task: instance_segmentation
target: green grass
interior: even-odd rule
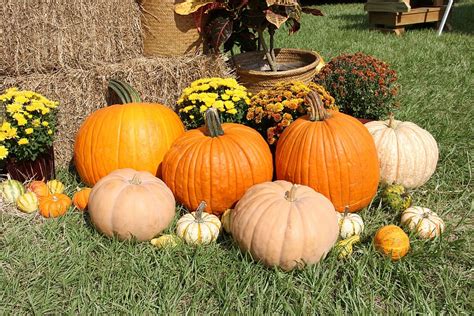
[[[443,237],[432,241],[423,241],[411,236],[412,250],[402,261],[392,262],[377,254],[370,243],[373,233],[383,224],[399,222],[399,216],[382,207],[377,198],[369,209],[361,212],[367,224],[366,231],[352,258],[346,261],[338,261],[332,254],[321,263],[303,270],[289,273],[268,269],[254,262],[246,255],[241,254],[228,236],[222,236],[216,245],[198,248],[183,246],[172,250],[160,251],[145,243],[121,242],[104,238],[90,227],[81,213],[71,212],[62,218],[44,221],[0,211],[0,314],[91,313],[122,313],[139,314],[147,312],[172,313],[286,313],[308,314],[427,313],[472,314],[474,309],[472,233],[474,137],[473,76],[472,55],[473,51],[472,22],[468,17],[474,15],[474,1],[457,4],[452,21],[453,31],[438,38],[432,29],[409,30],[402,38],[369,31],[362,5],[321,5],[326,17],[304,17],[302,30],[294,36],[278,35],[278,45],[318,50],[327,60],[344,52],[362,51],[386,61],[399,72],[401,86],[401,107],[397,114],[400,119],[413,121],[431,132],[440,144],[440,159],[436,173],[427,184],[413,192],[415,203],[432,208],[447,220],[447,230]],[[72,174],[61,172],[61,178],[73,188],[76,184]]]

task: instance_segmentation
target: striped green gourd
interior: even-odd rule
[[[8,179],[4,181],[0,184],[0,192],[5,202],[10,203],[15,203],[19,196],[20,196],[25,193],[25,189],[21,182],[14,180],[10,178],[10,175],[7,175]]]

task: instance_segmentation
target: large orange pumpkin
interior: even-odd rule
[[[254,130],[244,125],[232,123],[225,123],[221,125],[218,112],[213,107],[206,112],[206,125],[198,129],[190,130],[177,139],[166,155],[163,161],[162,173],[163,179],[172,191],[177,199],[189,210],[197,209],[201,201],[205,201],[207,205],[206,211],[218,215],[230,208],[241,198],[247,189],[255,184],[271,180],[273,172],[272,157],[269,147],[261,135]]]
[[[159,104],[133,103],[119,105],[115,105],[98,110],[89,116],[83,124],[77,135],[74,152],[74,157],[76,168],[83,181],[91,187],[100,179],[112,171],[121,168],[131,168],[142,171],[146,171],[159,176],[161,163],[165,154],[175,139],[184,133],[184,127],[178,116],[171,109]]]
[[[379,181],[379,166],[376,148],[373,140],[367,129],[356,119],[348,115],[335,111],[324,109],[318,94],[313,92],[309,94],[307,101],[311,106],[311,115],[296,119],[283,133],[277,144],[276,157],[276,169],[277,179],[286,180],[294,183],[307,185],[329,198],[338,212],[344,212],[346,205],[350,212],[355,212],[368,205],[376,193]]]

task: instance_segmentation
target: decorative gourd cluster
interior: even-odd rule
[[[15,204],[18,210],[30,214],[37,212],[46,218],[63,216],[68,210],[72,204],[80,211],[84,211],[87,207],[90,188],[84,188],[80,189],[74,194],[72,199],[64,193],[65,187],[63,183],[58,180],[54,179],[46,182],[42,181],[31,181],[24,186],[21,182],[11,179],[8,174],[8,179],[4,181],[0,184],[0,195],[6,203]]]
[[[85,120],[76,137],[74,160],[77,171],[83,182],[92,187],[78,189],[71,200],[64,192],[64,185],[57,180],[30,182],[26,188],[17,181],[9,179],[0,184],[4,199],[17,205],[23,212],[32,213],[37,211],[45,217],[57,217],[65,214],[72,203],[80,211],[87,210],[96,229],[104,235],[124,240],[148,241],[160,249],[178,246],[183,243],[191,245],[203,245],[215,242],[223,229],[230,234],[241,250],[266,266],[290,270],[319,262],[334,248],[338,259],[350,258],[357,243],[364,242],[365,224],[361,216],[355,213],[365,208],[373,201],[380,183],[384,185],[382,200],[396,215],[401,215],[401,226],[423,238],[435,238],[445,230],[444,222],[429,209],[411,206],[412,198],[404,189],[422,186],[434,173],[438,158],[438,148],[433,136],[413,123],[396,121],[392,116],[388,121],[375,121],[363,125],[359,120],[338,111],[331,96],[320,86],[313,84],[304,87],[300,84],[278,85],[276,89],[301,89],[282,93],[286,103],[306,107],[297,119],[289,121],[274,139],[273,153],[268,143],[254,127],[257,106],[251,104],[248,93],[232,79],[205,78],[197,81],[184,91],[178,103],[177,114],[164,105],[138,102],[115,105],[94,112]],[[405,256],[410,248],[410,238],[399,226],[390,225],[379,228],[373,240],[374,248],[395,261]],[[176,214],[177,202],[189,211],[177,221],[175,234],[169,233],[160,236],[171,224]],[[263,92],[252,99],[254,103],[269,95],[278,103],[280,95]],[[221,122],[223,113],[227,122],[234,116],[247,123]],[[186,130],[178,114],[185,119],[187,128],[203,122],[202,126]],[[230,99],[240,112],[230,111]],[[201,115],[195,122],[190,122],[195,115]],[[247,108],[247,115],[239,113]],[[267,126],[259,132],[267,132]]]

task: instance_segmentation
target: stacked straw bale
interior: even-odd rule
[[[3,0],[0,10],[0,74],[24,74],[36,72],[48,72],[68,68],[86,69],[97,63],[104,63],[117,62],[140,56],[143,49],[143,44],[140,20],[140,8],[135,0]]]
[[[50,99],[60,101],[58,120],[58,129],[55,139],[55,159],[57,165],[66,167],[72,158],[74,141],[77,130],[88,115],[95,110],[107,106],[106,98],[108,80],[112,78],[126,81],[138,91],[144,101],[161,103],[173,108],[183,89],[196,79],[203,77],[223,77],[232,75],[222,59],[203,56],[184,56],[171,58],[161,57],[149,58],[141,57],[119,63],[98,65],[88,69],[64,69],[58,72],[49,74],[35,73],[13,77],[5,76],[0,78],[0,91],[13,87],[37,91]]]

